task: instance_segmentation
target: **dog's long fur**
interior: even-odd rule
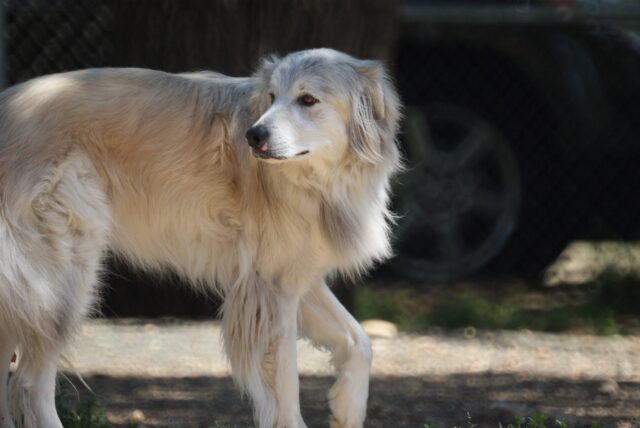
[[[252,78],[233,78],[209,72],[176,75],[141,69],[93,69],[41,77],[13,87],[0,94],[0,363],[0,428],[14,427],[11,417],[29,428],[61,427],[54,405],[56,363],[61,351],[94,303],[101,260],[108,249],[148,269],[174,269],[199,289],[216,291],[225,298],[222,313],[225,345],[236,381],[252,398],[259,427],[304,427],[299,406],[295,346],[298,331],[333,352],[338,378],[329,395],[332,427],[361,427],[365,418],[371,350],[367,336],[325,285],[325,277],[333,271],[356,275],[389,255],[389,213],[387,209],[389,178],[400,165],[395,141],[399,112],[399,100],[381,64],[357,59],[326,48],[266,59]],[[253,125],[271,130],[266,146],[251,150],[244,135]],[[7,367],[16,346],[19,352],[19,365],[7,389]],[[315,96],[315,105],[301,105],[301,95]]]

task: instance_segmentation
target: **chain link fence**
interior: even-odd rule
[[[113,49],[109,34],[113,17],[110,8],[102,2],[91,0],[74,1],[70,0],[9,0],[3,2],[4,16],[4,39],[6,63],[4,67],[8,84],[14,84],[41,75],[89,67],[98,67],[107,65]]]
[[[640,241],[640,173],[640,2],[632,1],[539,2],[535,1],[468,2],[416,1],[306,2],[298,10],[270,2],[139,1],[6,0],[2,2],[5,81],[11,85],[38,75],[87,67],[112,66],[146,66],[174,71],[207,68],[246,75],[262,54],[326,45],[358,55],[385,59],[392,70],[406,108],[401,142],[410,168],[396,182],[396,209],[401,215],[396,235],[397,258],[383,269],[429,283],[480,274],[540,275],[570,242],[578,240]],[[113,313],[132,315],[137,311],[126,302],[141,300],[123,289],[144,280],[121,266],[110,282],[117,284],[123,273],[129,279],[108,298]],[[178,315],[211,313],[211,304],[190,298]],[[178,300],[167,287],[163,294],[166,305],[146,313],[157,316]],[[252,25],[265,30],[249,37],[247,32]]]

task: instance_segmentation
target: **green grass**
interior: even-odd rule
[[[467,291],[439,301],[429,301],[417,291],[410,289],[380,289],[364,287],[358,289],[356,296],[356,316],[360,319],[377,318],[395,322],[403,331],[419,331],[434,327],[451,328],[465,328],[470,326],[483,329],[527,329],[551,332],[576,330],[605,335],[623,333],[628,331],[628,319],[640,319],[640,278],[634,275],[607,272],[590,284],[582,285],[585,295],[582,303],[534,310],[505,299],[484,296],[480,289]]]
[[[60,397],[57,397],[56,404],[57,410],[62,423],[65,428],[110,428],[111,425],[107,417],[106,412],[93,395],[88,398],[83,400],[78,404],[76,409],[71,409],[64,404]]]

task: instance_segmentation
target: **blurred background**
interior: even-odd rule
[[[638,426],[640,355],[640,155],[640,0],[185,0],[5,0],[0,2],[0,81],[5,87],[39,75],[88,67],[119,66],[147,67],[175,72],[210,68],[231,75],[249,75],[263,55],[316,47],[332,47],[360,57],[381,59],[392,73],[405,107],[400,143],[409,167],[394,183],[394,209],[400,216],[393,236],[397,256],[355,286],[337,281],[334,289],[346,306],[361,320],[382,320],[370,330],[373,336],[437,338],[439,347],[453,346],[447,340],[496,342],[492,332],[509,332],[497,342],[523,346],[528,357],[554,359],[569,340],[580,339],[562,361],[571,376],[557,372],[551,380],[512,374],[491,376],[480,370],[466,377],[468,366],[454,370],[460,377],[438,379],[424,373],[397,380],[407,397],[398,404],[403,419],[378,402],[394,402],[388,385],[374,382],[372,426],[422,426],[431,422],[470,424],[464,408],[476,409],[475,424],[497,426],[497,422],[542,411],[571,421],[570,426],[591,426],[591,420],[600,419],[608,426]],[[193,295],[176,277],[144,274],[118,260],[110,260],[101,312],[104,317],[160,318],[213,319],[220,304],[213,297]],[[615,367],[607,374],[588,372],[597,365]],[[609,362],[603,356],[623,353],[626,359]],[[576,361],[587,361],[585,372],[575,369]],[[431,347],[415,354],[426,359]],[[310,386],[321,392],[325,380]],[[502,397],[488,400],[484,390]],[[443,358],[458,358],[453,350]],[[546,348],[551,356],[536,354]]]

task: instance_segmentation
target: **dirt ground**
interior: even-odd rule
[[[401,335],[395,339],[374,339],[374,359],[367,427],[421,427],[429,421],[440,427],[467,426],[467,411],[479,427],[495,427],[512,421],[515,417],[539,412],[569,421],[570,426],[590,426],[592,420],[600,420],[605,426],[640,427],[640,336],[619,336],[561,335],[527,332],[458,332],[444,333],[433,331],[422,335]],[[242,427],[252,426],[249,406],[235,389],[222,353],[219,337],[220,326],[215,322],[148,322],[140,320],[110,321],[91,321],[84,327],[80,338],[69,352],[70,363],[85,379],[107,410],[110,420],[117,426],[125,426],[133,410],[141,410],[145,417],[143,427],[214,427],[220,424]],[[328,405],[325,396],[332,382],[328,355],[300,340],[298,349],[301,378],[302,412],[310,428],[328,426]],[[66,401],[76,401],[75,392],[67,381],[62,381]],[[83,395],[88,394],[73,375],[69,375]]]

